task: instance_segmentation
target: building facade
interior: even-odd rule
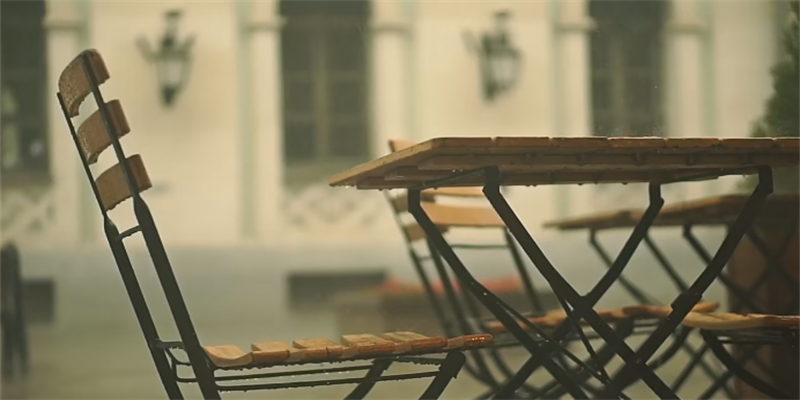
[[[46,58],[46,93],[43,97],[48,178],[34,188],[8,186],[3,189],[3,230],[33,246],[70,248],[103,244],[102,226],[54,95],[60,70],[81,50],[94,47],[104,56],[112,77],[106,85],[107,96],[120,99],[133,130],[125,140],[130,152],[142,153],[155,187],[146,194],[168,245],[195,247],[264,246],[380,246],[401,241],[382,193],[328,188],[325,180],[335,172],[387,152],[388,138],[420,140],[440,136],[587,136],[591,135],[748,136],[752,122],[760,116],[771,90],[770,69],[778,55],[785,4],[779,1],[669,1],[625,2],[625,8],[601,1],[416,1],[327,2],[323,11],[312,2],[279,1],[145,2],[45,1],[40,30]],[[536,228],[543,220],[616,207],[644,205],[646,191],[636,184],[623,189],[599,186],[515,188],[509,194],[519,208],[529,227]],[[193,61],[187,85],[171,108],[161,105],[156,73],[135,45],[141,36],[153,43],[163,31],[165,11],[182,9],[181,35],[194,34]],[[509,11],[508,35],[522,56],[517,85],[492,102],[483,97],[478,59],[465,43],[465,33],[490,31],[497,10]],[[666,188],[668,202],[732,190],[733,180]]]

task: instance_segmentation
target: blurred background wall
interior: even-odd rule
[[[120,98],[133,132],[124,139],[128,154],[142,153],[154,186],[146,194],[198,324],[214,325],[245,314],[279,318],[285,311],[287,275],[303,271],[383,273],[411,282],[415,279],[383,194],[326,187],[331,174],[388,152],[386,141],[391,137],[419,141],[438,136],[576,136],[605,135],[746,137],[771,91],[770,68],[776,61],[787,4],[781,1],[420,1],[121,1],[46,1],[2,2],[2,236],[19,244],[26,279],[51,284],[55,312],[51,325],[62,331],[89,332],[101,327],[114,330],[132,329],[134,322],[103,235],[99,216],[55,96],[59,73],[82,49],[95,48],[103,55],[112,77],[104,88],[107,99]],[[636,185],[511,188],[511,202],[557,264],[578,287],[587,287],[602,271],[581,235],[559,234],[539,229],[544,220],[602,210],[646,205],[646,187]],[[523,58],[514,89],[491,101],[483,97],[478,59],[465,43],[465,32],[476,34],[493,29],[495,11],[509,11],[508,36]],[[165,27],[164,13],[181,9],[180,36],[195,35],[190,76],[172,106],[163,106],[156,71],[137,49],[136,40],[142,36],[155,46]],[[738,177],[664,188],[667,203],[737,190]],[[630,272],[657,294],[667,289],[647,277],[651,259],[638,253]],[[479,277],[511,273],[492,258],[472,258]],[[676,266],[693,277],[700,263],[685,251],[677,251]],[[659,233],[667,250],[683,245],[677,232]],[[151,295],[159,294],[151,268],[140,272]],[[122,227],[133,223],[128,206],[113,212]],[[620,245],[625,235],[611,235],[610,246]],[[97,173],[110,165],[110,158],[100,160]],[[708,231],[706,237],[716,241],[722,232]],[[140,243],[133,255],[143,261]]]

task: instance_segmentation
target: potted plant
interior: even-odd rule
[[[800,32],[798,28],[800,1],[790,0],[788,18],[783,37],[781,58],[772,69],[773,93],[766,104],[764,115],[753,124],[752,137],[796,137],[800,135],[800,73],[798,66]],[[784,282],[786,275],[778,276],[773,275],[756,294],[755,299],[765,312],[780,314],[787,312],[786,305],[797,305],[800,299],[788,289],[788,285],[798,286],[800,241],[797,231],[798,220],[793,220],[779,227],[759,224],[755,227],[772,253],[777,253],[788,239],[785,253],[777,255],[782,268],[795,278],[793,282]],[[797,382],[798,370],[798,353],[778,346],[767,346],[758,354],[767,364],[770,370],[758,374],[785,389],[796,398],[798,394]],[[766,268],[766,260],[746,236],[737,249],[728,267],[733,280],[746,288],[750,287]],[[773,171],[775,194],[797,194],[800,189],[800,175],[797,168],[786,168]],[[764,394],[741,382],[737,382],[736,387],[740,398],[766,398]],[[756,181],[751,177],[744,181],[743,189],[752,190]],[[796,210],[787,210],[786,215],[797,215]],[[748,365],[748,369],[754,372],[759,370]],[[735,308],[735,303],[731,301],[730,306]],[[795,224],[793,232],[789,226]]]

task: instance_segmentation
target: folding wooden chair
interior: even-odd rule
[[[699,330],[706,343],[713,353],[726,368],[727,372],[721,376],[706,390],[698,398],[710,398],[733,375],[769,397],[780,399],[796,399],[798,391],[797,384],[797,376],[789,377],[783,382],[776,376],[760,377],[746,368],[747,361],[760,346],[780,346],[776,351],[793,353],[795,365],[798,360],[798,340],[800,340],[800,316],[794,315],[746,314],[716,312],[704,313],[700,312],[691,312],[682,320],[682,325]],[[670,309],[666,307],[649,309],[644,312],[660,319],[669,314]],[[724,344],[733,344],[740,348],[747,346],[752,346],[735,357],[725,348]]]
[[[323,338],[296,340],[291,344],[284,342],[254,342],[248,352],[234,345],[202,346],[191,319],[153,217],[141,193],[152,186],[140,155],[126,156],[120,143],[120,138],[131,131],[118,100],[104,101],[99,86],[110,78],[99,52],[87,49],[74,59],[61,74],[58,84],[59,92],[57,96],[103,218],[105,234],[164,388],[171,399],[184,398],[178,383],[197,383],[204,398],[220,398],[220,392],[295,388],[325,385],[357,384],[347,398],[363,398],[378,381],[424,378],[434,378],[421,398],[437,398],[465,363],[464,350],[483,347],[492,342],[493,336],[486,334],[452,337],[428,337],[411,332],[392,332],[378,336],[366,334],[342,336],[339,344]],[[180,341],[162,341],[159,336],[125,246],[125,239],[136,234],[142,235],[180,336]],[[109,211],[130,198],[137,225],[121,232],[110,217]],[[95,178],[90,167],[107,147],[112,147],[118,163]],[[93,95],[98,109],[76,129],[71,118],[78,116],[80,104],[89,94]],[[387,375],[382,374],[395,362],[437,366],[421,372]],[[366,375],[353,378],[332,378],[331,374],[353,373],[366,370]],[[340,363],[354,363],[350,366],[306,368],[309,364]],[[242,371],[263,368],[281,368],[280,372],[254,373]],[[323,375],[317,380],[284,380],[290,378]],[[191,376],[184,376],[179,372],[191,369]]]

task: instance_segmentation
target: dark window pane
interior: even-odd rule
[[[286,112],[294,114],[299,113],[312,113],[314,108],[314,102],[313,83],[310,78],[307,80],[285,80],[284,87],[284,107],[286,107]]]
[[[285,0],[280,2],[279,9],[281,15],[289,17],[298,16],[352,16],[354,15],[366,17],[369,15],[369,2],[366,0]]]
[[[330,87],[330,110],[334,115],[343,114],[351,115],[360,113],[364,110],[363,93],[363,87],[360,82],[346,82],[333,83]]]
[[[661,69],[663,46],[662,35],[666,13],[666,1],[591,0],[589,4],[590,14],[596,21],[598,27],[592,34],[590,43],[593,116],[596,135],[649,135],[661,133],[660,116],[662,112],[661,87]]]
[[[286,129],[286,134],[284,139],[285,153],[288,161],[301,161],[310,160],[314,158],[316,154],[315,130],[313,125],[309,124],[297,124],[287,124]]]
[[[610,109],[610,98],[611,94],[609,88],[609,83],[607,78],[594,77],[592,83],[592,96],[593,106],[596,111],[606,111]]]
[[[629,108],[638,112],[649,113],[656,112],[658,89],[655,85],[648,80],[631,78],[628,82],[629,83],[626,88],[627,93],[626,94],[627,105]]]
[[[31,182],[30,178],[47,179],[49,172],[47,117],[47,99],[46,95],[47,75],[45,32],[42,25],[45,11],[44,1],[0,1],[0,79],[0,107],[3,117],[2,148],[2,172],[6,174],[4,182]]]
[[[361,124],[337,124],[332,127],[331,132],[333,140],[329,141],[331,155],[342,157],[356,157],[363,156],[368,153],[366,132]]]
[[[282,35],[282,44],[281,46],[283,71],[288,73],[293,72],[309,72],[312,68],[312,63],[313,39],[310,31],[306,31],[299,29],[291,29],[287,28]]]
[[[358,71],[363,70],[365,39],[360,27],[356,25],[342,29],[335,29],[328,37],[328,47],[327,45],[329,65],[333,71]]]

